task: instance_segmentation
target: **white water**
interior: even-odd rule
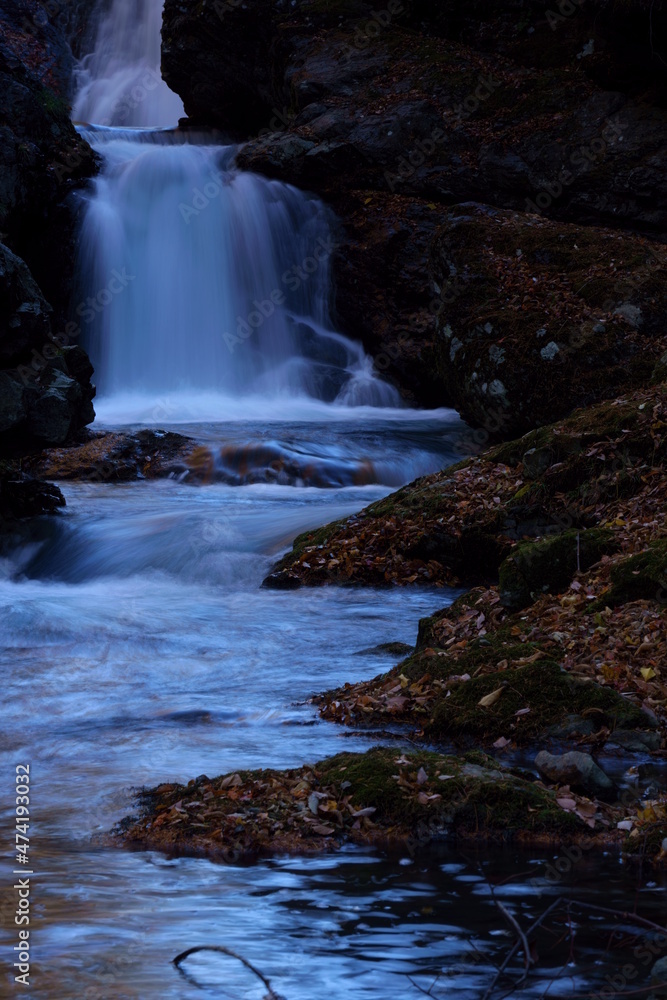
[[[443,591],[330,588],[284,593],[259,588],[275,557],[298,532],[356,511],[399,483],[458,459],[461,425],[454,414],[348,405],[390,390],[374,379],[362,351],[329,328],[326,266],[232,353],[219,336],[255,295],[267,296],[327,223],[321,206],[291,189],[225,170],[226,150],[173,145],[174,135],[107,131],[91,136],[107,163],[90,200],[82,265],[85,296],[94,298],[93,324],[78,316],[92,343],[104,397],[98,409],[106,424],[175,424],[214,450],[229,479],[197,489],[178,482],[65,485],[67,507],[60,517],[45,519],[29,542],[0,562],[0,678],[7,708],[0,719],[0,769],[7,790],[19,763],[31,766],[31,995],[42,1000],[192,1000],[199,997],[257,1000],[267,992],[240,965],[221,955],[195,955],[179,975],[171,959],[189,945],[225,945],[255,963],[286,999],[402,1000],[419,994],[407,975],[432,995],[477,1000],[486,991],[500,956],[496,899],[502,899],[526,926],[546,907],[529,882],[546,860],[505,853],[489,863],[494,899],[474,860],[446,851],[438,858],[391,858],[353,848],[326,857],[264,860],[251,868],[96,847],[90,838],[133,809],[131,786],[254,767],[299,765],[341,750],[364,750],[369,739],[320,720],[307,700],[313,692],[388,669],[395,658],[370,654],[367,648],[388,640],[415,641],[417,620],[451,599]],[[134,70],[154,65],[161,2],[115,2],[85,71],[92,118],[103,119]],[[14,798],[0,797],[5,863],[0,886],[0,996],[19,996],[11,966],[17,941],[10,836],[15,824]],[[629,910],[638,903],[631,879],[611,861],[604,870],[584,858],[560,886],[595,900],[603,882],[607,905]],[[178,203],[213,165],[227,175],[220,195],[187,226]],[[566,956],[568,979],[554,981],[549,996],[583,995],[595,958],[582,949],[579,927],[576,963]],[[276,457],[329,489],[246,481]],[[328,384],[347,380],[337,406],[317,396],[308,380],[323,373],[317,350],[336,354]],[[664,877],[642,890],[639,909],[659,920]],[[145,124],[172,123],[174,96],[161,90]],[[112,268],[134,275],[115,295],[108,287]],[[558,976],[562,961],[549,944],[540,961]],[[596,976],[616,971],[621,954],[614,949]],[[529,983],[525,996],[543,995],[543,982]],[[234,458],[244,451],[242,475]]]
[[[112,0],[107,13],[100,21],[94,51],[84,58],[76,73],[77,94],[73,109],[74,120],[129,127],[175,125],[184,114],[183,102],[165,85],[160,73],[161,22],[164,0]]]
[[[172,133],[101,129],[82,132],[103,157],[106,165],[89,198],[81,240],[81,293],[76,312],[95,366],[101,398],[128,394],[175,395],[192,399],[203,393],[220,395],[219,405],[251,396],[292,401],[300,397],[352,406],[398,406],[397,391],[377,378],[363,348],[335,331],[329,313],[331,258],[335,245],[323,203],[283,183],[230,169],[234,148],[180,143]]]

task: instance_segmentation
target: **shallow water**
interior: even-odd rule
[[[234,959],[212,953],[197,954],[178,972],[170,961],[188,946],[211,944],[232,948],[259,967],[279,994],[291,1000],[323,996],[369,998],[420,996],[407,975],[426,988],[440,974],[435,996],[481,997],[493,974],[491,960],[509,941],[473,855],[445,848],[416,863],[408,856],[391,858],[352,848],[324,858],[269,860],[250,867],[217,866],[201,859],[169,859],[152,852],[129,853],[95,846],[94,838],[132,809],[131,787],[248,767],[292,767],[343,750],[364,750],[371,740],[321,721],[307,699],[314,692],[391,667],[392,658],[357,653],[390,639],[414,643],[418,618],[443,606],[452,596],[441,590],[322,589],[272,593],[258,586],[275,557],[298,531],[356,510],[388,491],[389,485],[323,489],[275,485],[193,487],[168,481],[119,485],[64,485],[68,508],[33,546],[5,563],[0,588],[4,712],[0,740],[0,772],[10,784],[16,763],[31,763],[31,858],[33,870],[32,994],[41,998],[117,998],[261,997],[261,984]],[[343,424],[236,428],[238,435],[288,440],[291,434],[337,453],[388,453],[425,467],[457,456],[452,421],[414,420],[410,431],[412,450],[383,421],[357,426],[355,434]],[[508,851],[482,855],[487,871],[519,877],[498,892],[525,922],[544,908],[552,890],[541,876],[545,856]],[[607,888],[604,902],[634,906],[635,877],[614,862],[582,860],[576,867],[576,891],[598,901],[601,873]],[[584,929],[571,972],[578,977],[552,986],[550,996],[583,995],[590,977],[617,968],[616,951],[598,966]],[[2,886],[3,938],[12,946],[14,895],[6,878]],[[188,428],[210,443],[230,441],[231,429],[212,425]],[[641,911],[660,910],[659,886],[641,889]],[[6,808],[1,826],[10,831],[10,814]],[[8,973],[6,996],[16,995]]]

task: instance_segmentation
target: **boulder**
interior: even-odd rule
[[[550,754],[546,751],[540,751],[535,759],[535,766],[542,777],[550,782],[569,786],[575,791],[579,791],[591,797],[608,798],[613,795],[615,787],[613,782],[588,754],[577,751],[572,751],[560,756]]]

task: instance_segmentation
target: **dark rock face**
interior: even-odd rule
[[[50,331],[50,318],[51,308],[46,301],[24,262],[0,243],[0,366],[7,366],[18,360],[33,347],[40,347],[45,341]]]
[[[94,419],[92,400],[96,391],[90,381],[93,369],[85,352],[79,346],[59,347],[54,341],[48,314],[50,310],[25,265],[0,245],[0,261],[17,265],[10,277],[22,279],[22,285],[15,281],[9,290],[17,294],[9,302],[0,300],[0,350],[3,356],[1,363],[14,366],[0,371],[0,454],[16,455],[46,444],[61,444]],[[0,272],[0,290],[5,293],[8,284]]]
[[[667,309],[667,249],[641,237],[598,228],[558,224],[536,216],[469,205],[452,208],[431,246],[431,271],[438,296],[437,337],[434,358],[446,396],[470,423],[486,428],[491,437],[513,437],[568,412],[646,383],[667,342],[663,318]]]
[[[437,286],[442,287],[431,244],[442,235],[451,205],[473,201],[526,214],[525,226],[540,226],[539,215],[586,228],[569,230],[573,246],[584,240],[589,225],[667,235],[667,113],[659,69],[667,17],[662,4],[592,2],[564,17],[543,0],[426,3],[419,0],[301,0],[294,5],[274,0],[166,0],[162,69],[194,120],[251,139],[239,150],[238,165],[319,193],[343,220],[335,264],[339,324],[380,359],[379,368],[422,405],[456,405],[471,423],[487,426],[489,404],[458,385],[461,372],[448,373],[441,336],[447,320],[427,272],[429,258]],[[555,410],[550,398],[541,409],[528,399],[496,436],[506,437],[564,413],[578,402],[601,398],[585,376]],[[591,353],[585,343],[576,351],[577,370],[593,370],[606,352],[617,375],[636,345],[615,349],[611,332]],[[471,326],[485,327],[484,308],[468,300]],[[506,306],[517,329],[524,319],[520,300]],[[530,395],[533,371],[528,367],[515,378]],[[462,245],[466,226],[478,233],[463,211],[458,225]],[[607,254],[610,266],[623,236]],[[518,242],[526,230],[518,222],[514,235]],[[607,234],[598,233],[602,253]]]
[[[73,59],[64,35],[48,21],[41,27],[33,20],[43,8],[34,0],[0,0],[0,85],[3,95],[0,120],[0,230],[18,238],[21,243],[38,242],[40,226],[44,226],[49,210],[65,198],[75,182],[93,174],[95,167],[93,152],[77,135],[70,121],[67,99]]]
[[[79,139],[71,124],[67,102],[73,62],[69,45],[58,23],[54,4],[35,0],[0,0],[0,88],[4,96],[0,113],[0,229],[8,246],[0,244],[0,454],[19,455],[34,447],[63,442],[93,419],[92,365],[80,347],[61,347],[63,340],[54,333],[63,326],[75,255],[74,219],[65,202],[72,190],[95,170],[95,159],[89,147]]]

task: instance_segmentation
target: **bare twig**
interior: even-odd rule
[[[498,908],[506,920],[514,930],[518,937],[524,952],[524,966],[527,970],[533,962],[530,952],[529,944],[523,931],[516,920],[503,904],[496,900],[494,900]]]
[[[173,959],[173,964],[178,968],[181,973],[185,975],[185,971],[181,969],[181,963],[186,959],[193,954],[204,951],[211,951],[224,954],[238,960],[258,978],[260,979],[269,992],[266,1000],[284,1000],[274,992],[268,979],[246,959],[229,949],[221,946],[195,946],[181,953]]]
[[[571,944],[573,939],[570,912],[571,907],[603,913],[614,918],[638,924],[661,934],[667,933],[666,928],[637,914],[559,896],[524,933],[518,926],[515,920],[502,904],[494,899],[498,907],[517,933],[518,939],[511,948],[484,996],[483,1000],[490,1000],[502,975],[519,948],[523,947],[525,955],[528,939],[543,922],[547,916],[562,905],[566,906],[568,910],[569,931]],[[618,996],[640,996],[649,992],[651,987],[617,993]],[[528,967],[526,966],[521,980],[502,996],[510,996],[519,985],[525,982],[528,974]],[[530,956],[530,950],[526,953]]]
[[[427,996],[433,997],[432,991],[439,979],[440,977],[438,974],[428,990],[426,990],[417,983],[412,978],[408,973],[407,978],[414,987],[420,992]]]
[[[667,928],[657,924],[632,912],[622,911],[582,901],[565,898],[561,898],[560,902],[566,904],[576,906],[585,909],[592,910],[635,923],[656,931],[663,935],[667,933]]]

